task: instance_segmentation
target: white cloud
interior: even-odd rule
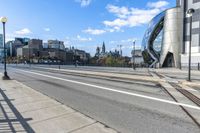
[[[94,35],[98,35],[106,33],[106,31],[105,30],[97,29],[87,28],[89,29],[87,29],[82,32],[87,33]]]
[[[106,21],[102,22],[107,26],[114,27],[120,27],[125,26],[129,23],[127,22],[128,21],[118,18],[112,21]]]
[[[87,42],[92,41],[92,38],[88,37],[90,38],[81,37],[80,35],[77,35],[77,40],[83,42]]]
[[[27,35],[33,33],[27,28],[22,29],[14,32],[16,33],[14,34],[21,35]]]
[[[93,0],[74,0],[82,5],[81,6],[81,7],[85,7],[90,5],[92,1]]]
[[[145,24],[146,24],[156,15],[163,11],[169,4],[167,1],[161,0],[163,1],[153,2],[149,2],[147,5],[147,9],[130,8],[122,6],[123,7],[119,7],[114,5],[109,5],[106,7],[108,11],[109,12],[116,16],[117,16],[117,18],[113,20],[107,20],[103,21],[103,24],[108,27],[114,28],[114,27],[118,29],[118,32],[121,28],[122,27],[130,27],[139,26]]]
[[[50,28],[44,28],[44,31],[49,32],[50,30]]]
[[[168,4],[169,6],[169,2],[162,0],[161,1],[153,2],[148,2],[147,5],[148,7],[153,8],[162,8],[167,6]]]
[[[114,13],[117,17],[124,18],[128,17],[126,16],[130,14],[130,13],[128,8],[123,6],[124,7],[119,7],[112,5],[111,6],[110,4],[106,7],[107,9],[110,13]]]

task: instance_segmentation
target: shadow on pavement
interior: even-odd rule
[[[27,122],[28,121],[32,120],[32,118],[23,118],[23,117],[20,113],[14,106],[11,101],[11,99],[9,99],[1,88],[0,89],[0,133],[8,133],[12,132],[13,133],[18,132],[22,132],[35,133],[35,132],[30,126]]]

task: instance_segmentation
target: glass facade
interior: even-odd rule
[[[165,12],[161,12],[161,13],[154,17],[149,24],[144,36],[142,43],[142,48],[144,60],[146,63],[151,64],[155,59],[159,60],[159,58],[162,46],[163,34],[163,24],[164,20]]]
[[[163,37],[163,31],[162,29],[156,38],[153,43],[153,48],[155,52],[160,53],[161,52],[161,48]]]

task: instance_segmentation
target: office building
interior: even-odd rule
[[[63,50],[65,50],[64,42],[63,41],[55,40],[48,40],[48,47],[51,48]]]

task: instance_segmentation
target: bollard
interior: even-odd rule
[[[200,70],[200,63],[198,63],[198,70]]]

